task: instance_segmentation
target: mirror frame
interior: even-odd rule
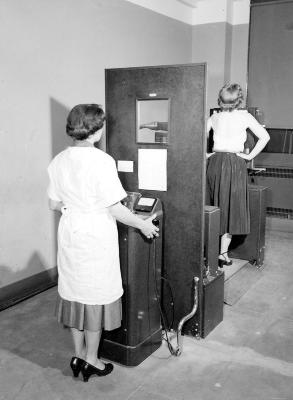
[[[170,98],[166,97],[151,97],[147,98],[136,98],[135,113],[135,140],[136,144],[151,145],[168,146],[170,142]],[[138,114],[139,102],[144,101],[161,101],[159,100],[163,100],[167,101],[167,105],[168,119],[167,117],[168,129],[167,142],[149,142],[139,141],[138,138],[139,129],[138,126],[139,122],[138,118],[139,112]]]

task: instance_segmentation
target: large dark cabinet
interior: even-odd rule
[[[168,322],[172,321],[172,328],[176,329],[181,319],[190,312],[194,304],[194,277],[199,278],[199,307],[197,315],[187,321],[183,326],[186,331],[193,333],[193,326],[202,324],[202,314],[205,308],[204,285],[204,209],[205,159],[204,131],[205,121],[205,88],[206,64],[188,64],[181,65],[110,69],[106,70],[107,151],[116,160],[128,160],[133,162],[133,172],[119,171],[119,176],[125,190],[139,192],[144,196],[155,197],[162,201],[164,212],[163,262],[162,271],[164,281],[162,291],[162,305]],[[146,101],[154,97],[158,99],[167,99],[169,103],[168,140],[155,140],[150,143],[136,143],[136,126],[137,122],[136,107],[138,101]],[[150,190],[139,186],[139,154],[140,149],[165,149],[167,154],[167,190]]]

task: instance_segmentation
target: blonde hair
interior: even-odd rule
[[[222,111],[232,111],[235,109],[239,109],[244,98],[242,89],[240,85],[235,83],[231,83],[233,84],[227,84],[222,87],[222,88],[219,92],[218,100],[218,104]]]

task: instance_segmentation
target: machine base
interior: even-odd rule
[[[143,341],[135,346],[131,346],[112,341],[108,339],[103,339],[101,343],[100,350],[100,357],[104,358],[111,361],[127,366],[137,366],[161,346],[162,342],[162,328],[154,332]]]
[[[210,276],[204,279],[203,283],[202,292],[202,296],[199,302],[199,307],[195,316],[193,319],[189,329],[184,329],[184,334],[194,336],[198,338],[205,338],[223,319],[224,295],[224,274],[222,271],[218,271],[217,276],[215,277]]]
[[[224,293],[224,273],[220,271],[216,277],[211,277],[211,280],[204,280],[203,291],[203,299],[201,331],[201,337],[204,338],[223,320]]]

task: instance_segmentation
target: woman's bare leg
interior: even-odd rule
[[[100,342],[101,334],[102,330],[96,331],[91,331],[85,330],[86,346],[86,356],[85,360],[90,364],[100,369],[104,369],[105,368],[105,364],[98,358],[98,350]]]
[[[70,328],[73,340],[75,352],[75,356],[79,358],[84,359],[85,357],[86,351],[85,344],[85,335],[84,331],[79,330],[75,328]]]
[[[96,322],[98,322],[100,329],[96,331],[93,331],[85,330],[85,335],[86,351],[85,360],[90,364],[100,369],[104,369],[105,368],[105,364],[101,361],[98,358],[98,349],[99,347],[102,330],[101,322],[102,318],[102,311],[100,314],[100,320]]]
[[[232,235],[228,233],[226,233],[222,235],[221,239],[220,254],[219,258],[223,260],[230,261],[230,259],[228,255],[228,251],[230,243],[231,243]]]

